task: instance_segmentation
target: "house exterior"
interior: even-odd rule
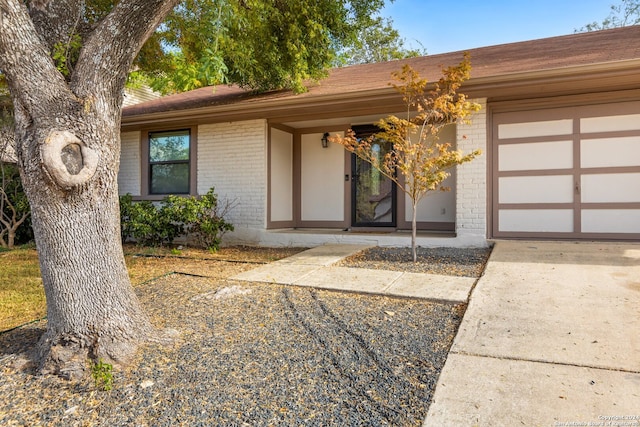
[[[125,107],[157,99],[161,96],[159,93],[155,92],[149,87],[145,86],[139,87],[125,87],[124,94],[123,106]]]
[[[480,148],[484,155],[457,168],[447,182],[453,191],[428,195],[420,202],[418,216],[419,246],[462,246],[485,245],[494,238],[605,240],[636,240],[640,238],[640,25],[631,27],[471,49],[472,77],[460,90],[483,107],[469,123],[449,126],[440,140],[452,142],[465,153]],[[384,116],[405,114],[401,98],[390,85],[391,73],[408,63],[431,82],[440,78],[442,66],[457,65],[463,58],[463,51],[382,63],[332,69],[328,78],[310,86],[308,92],[297,95],[285,90],[255,95],[235,87],[204,88],[127,107],[122,116],[122,151],[119,175],[120,193],[130,193],[140,199],[158,200],[168,193],[204,194],[213,186],[220,198],[238,203],[228,217],[237,230],[226,237],[229,243],[272,245],[310,245],[331,242],[407,245],[411,218],[410,204],[407,198],[337,144],[322,145],[325,134],[342,134],[352,127],[362,137],[372,132],[371,125]]]

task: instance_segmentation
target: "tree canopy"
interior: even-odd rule
[[[576,32],[582,32],[595,31],[607,29],[640,24],[640,0],[621,0],[620,4],[614,4],[610,6],[610,14],[600,22],[592,22],[576,30]]]
[[[287,88],[304,91],[303,82],[308,79],[318,79],[324,76],[328,67],[335,64],[338,51],[358,43],[360,34],[377,21],[371,18],[384,6],[384,0],[328,0],[309,2],[294,0],[267,1],[263,0],[183,0],[169,15],[144,46],[136,59],[135,70],[130,79],[135,82],[141,79],[162,93],[178,92],[221,83],[233,83],[259,91]],[[91,7],[88,21],[99,19],[112,7],[113,0],[92,0],[87,2]],[[398,33],[390,33],[387,37],[391,43],[398,43]],[[73,38],[69,34],[68,39],[69,52],[73,50]]]
[[[129,85],[148,84],[155,90],[165,94],[190,90],[209,85],[232,83],[258,91],[288,88],[299,92],[304,91],[303,81],[322,79],[329,67],[390,60],[426,54],[424,50],[404,48],[404,41],[393,27],[391,20],[376,16],[386,0],[327,0],[308,2],[293,0],[182,0],[165,19],[163,23],[149,38],[138,54],[129,78]],[[60,14],[72,21],[51,29],[54,37],[46,41],[52,57],[61,73],[70,79],[86,38],[96,26],[113,8],[118,0],[85,0],[74,14]],[[49,14],[41,13],[41,21],[45,21]],[[48,8],[56,8],[55,4],[49,4]],[[40,2],[30,1],[32,6]],[[34,20],[39,20],[36,12]]]
[[[329,66],[396,59],[421,53],[405,49],[398,32],[392,28],[390,20],[373,17],[384,5],[384,0],[352,0],[346,1],[328,0],[309,2],[294,0],[267,1],[263,0],[184,0],[169,16],[161,27],[146,44],[138,58],[138,65],[146,76],[151,76],[152,87],[163,92],[182,91],[213,84],[233,83],[259,91],[286,88],[303,91],[305,80],[322,78]]]
[[[405,41],[393,26],[393,21],[389,18],[378,17],[370,18],[370,22],[359,30],[358,35],[352,43],[342,49],[339,53],[336,65],[340,66],[345,65],[351,65],[367,63],[374,63],[427,55],[426,49],[409,49],[405,47]]]

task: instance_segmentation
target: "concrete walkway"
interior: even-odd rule
[[[356,268],[334,267],[333,264],[350,255],[370,247],[366,245],[357,245],[329,244],[314,248],[285,259],[277,261],[232,277],[237,280],[305,286],[326,289],[369,293],[382,295],[421,298],[458,303],[467,301],[470,292],[477,279],[472,278],[401,272]]]
[[[640,426],[640,244],[517,242],[499,241],[495,246],[485,272],[472,293],[469,306],[439,379],[424,426]]]

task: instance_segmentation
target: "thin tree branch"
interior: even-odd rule
[[[78,24],[84,8],[84,1],[70,0],[58,0],[54,1],[46,0],[41,0],[37,1],[31,0],[29,3],[29,13],[35,28],[49,50],[52,50],[55,44],[69,39],[73,33],[78,32]]]
[[[56,103],[67,102],[72,99],[63,77],[58,71],[50,56],[49,51],[40,38],[27,9],[25,2],[21,0],[0,0],[0,58],[0,68],[5,76],[13,99],[19,99],[27,111],[44,113],[50,110],[49,106]],[[42,81],[47,81],[47,92],[42,90]],[[33,71],[25,73],[25,68]]]
[[[92,94],[105,94],[107,99],[120,99],[121,92],[132,64],[139,51],[145,42],[179,0],[123,0],[116,3],[113,9],[97,26],[87,38],[82,49],[71,80],[71,86],[76,94],[82,98]]]

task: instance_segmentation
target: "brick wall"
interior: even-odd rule
[[[140,171],[141,166],[140,149],[140,132],[127,132],[121,134],[121,145],[120,166],[118,174],[118,182],[119,194],[123,195],[127,193],[134,195],[140,195],[141,182]]]
[[[473,115],[471,124],[458,124],[457,129],[457,147],[466,153],[476,149],[481,149],[483,154],[472,161],[457,167],[456,198],[456,232],[458,237],[481,238],[486,238],[487,230],[486,196],[487,192],[487,158],[488,154],[486,98],[471,100],[483,106],[481,110]]]
[[[244,229],[266,229],[266,196],[267,166],[266,155],[267,125],[266,120],[253,120],[249,121],[204,125],[198,126],[197,169],[197,186],[198,194],[204,194],[213,186],[220,200],[235,200],[236,206],[230,213],[227,218],[240,232]]]

